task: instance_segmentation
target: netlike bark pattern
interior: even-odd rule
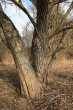
[[[47,58],[48,54],[48,49],[47,38],[49,37],[48,34],[48,4],[49,4],[48,0],[37,0],[37,28],[40,35],[40,39],[36,32],[34,32],[34,36],[32,46],[32,53],[33,59],[32,57],[33,61],[33,65],[36,72],[37,70],[37,74],[38,72],[40,76],[38,76],[42,78],[41,79],[44,83],[45,79],[44,79],[46,75],[47,74],[46,69],[48,65],[48,56]]]
[[[26,94],[24,95],[28,98],[38,98],[41,94],[42,90],[42,86],[38,80],[35,76],[34,69],[33,69],[29,60],[25,51],[24,45],[21,39],[21,37],[20,37],[18,32],[13,24],[10,19],[6,16],[2,10],[0,10],[0,25],[4,33],[4,35],[6,39],[7,44],[9,47],[13,55],[14,59],[18,72],[20,80],[22,86],[23,94]]]

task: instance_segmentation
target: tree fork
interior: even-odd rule
[[[17,69],[21,83],[23,90],[23,91],[27,98],[39,98],[39,97],[42,93],[43,89],[42,85],[36,77],[35,74],[34,69],[33,69],[29,60],[25,51],[24,45],[20,36],[19,35],[19,34],[15,27],[11,21],[4,13],[1,7],[0,9],[0,25],[3,31],[4,35],[6,39],[7,44],[9,47],[13,55],[14,59]]]

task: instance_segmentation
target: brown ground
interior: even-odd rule
[[[46,83],[49,85],[49,89],[47,88],[45,88],[46,93],[41,96],[38,100],[34,100],[30,101],[26,100],[25,98],[20,95],[20,84],[18,76],[14,63],[11,53],[8,51],[6,51],[6,47],[4,47],[0,45],[0,110],[73,110],[73,48],[71,49],[70,47],[69,52],[67,49],[67,52],[63,51],[56,53],[55,57],[52,61],[50,65],[50,69],[51,68],[49,72],[49,80],[48,78],[49,83]]]
[[[19,87],[20,89],[19,83],[19,79],[17,73],[16,68],[13,66],[8,65],[0,64],[0,110],[24,110],[22,108],[24,108],[26,106],[23,107],[23,101],[25,102],[24,104],[25,106],[26,101],[25,99],[20,97],[19,94],[20,94]],[[22,106],[21,104],[22,102]]]
[[[63,78],[61,79],[65,80],[63,83],[58,80],[58,79],[54,81],[54,80],[49,83],[50,89],[51,90],[46,90],[46,94],[42,94],[44,95],[38,99],[40,100],[28,101],[23,97],[20,94],[20,90],[19,92],[20,86],[19,80],[15,66],[6,65],[1,63],[0,66],[0,110],[73,110],[73,79],[70,75],[66,77],[65,75],[60,75],[59,78]],[[59,75],[59,73],[54,75],[56,79],[56,75]],[[65,81],[69,80],[68,81],[68,82]]]

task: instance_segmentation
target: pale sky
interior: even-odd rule
[[[7,4],[5,9],[3,5],[3,8],[4,10],[7,15],[7,17],[8,15],[18,30],[21,35],[22,35],[23,30],[26,25],[26,24],[29,20],[29,18],[25,15],[27,14],[23,14],[25,13],[18,8],[19,7],[13,6],[12,6],[8,4],[8,6]],[[32,2],[31,4],[30,0],[23,0],[24,5],[28,10],[29,6],[30,4],[32,7]],[[64,8],[65,13],[67,11],[68,7],[69,4],[67,2],[66,6],[65,4],[60,5]],[[67,0],[71,2],[73,0]]]
[[[4,11],[7,15],[12,21],[18,30],[21,35],[22,35],[23,30],[26,25],[26,24],[29,20],[29,19],[24,12],[14,5],[12,6],[8,4],[6,5],[6,9],[4,4],[3,7]],[[24,5],[28,10],[30,4],[31,7],[32,3],[28,0],[23,0]]]

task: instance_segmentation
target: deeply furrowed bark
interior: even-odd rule
[[[40,39],[39,37],[36,33],[35,31],[34,33],[32,47],[32,54],[33,64],[35,71],[37,71],[38,74],[39,72],[39,76],[42,81],[45,82],[46,81],[45,77],[46,79],[47,70],[46,69],[48,65],[48,49],[47,38],[49,37],[48,34],[48,0],[37,0],[37,28],[40,35]]]
[[[27,56],[26,49],[25,51],[24,45],[16,29],[13,24],[10,20],[4,13],[2,10],[2,8],[0,8],[1,12],[0,10],[0,25],[4,33],[5,38],[4,41],[6,38],[6,43],[9,47],[12,52],[14,59],[19,75],[20,80],[22,87],[22,91],[24,95],[25,92],[26,97],[29,98],[38,98],[43,92],[44,87],[41,85],[45,85],[47,81],[47,78],[50,78],[48,77],[47,76],[49,72],[48,71],[49,58],[50,60],[49,55],[50,55],[49,48],[49,44],[47,40],[51,39],[48,33],[48,28],[50,25],[48,27],[48,1],[50,0],[37,0],[37,22],[36,26],[35,26],[37,30],[36,31],[38,32],[34,32],[32,47],[32,56],[33,62],[32,60],[33,67],[32,67],[28,57]],[[41,81],[41,83],[40,83],[38,79],[42,80]],[[56,32],[53,36],[56,34],[57,34]],[[61,41],[60,39],[59,43]],[[51,54],[52,56],[54,55],[52,54]],[[34,70],[33,68],[34,66]],[[50,6],[51,8],[51,5]],[[53,51],[52,52],[53,54]],[[39,77],[36,77],[37,76]]]
[[[24,45],[18,33],[18,32],[13,24],[10,19],[6,16],[2,10],[0,10],[0,25],[4,33],[6,40],[7,44],[9,47],[13,55],[14,59],[18,72],[20,80],[22,86],[22,90],[24,91],[20,91],[24,93],[27,98],[38,98],[40,95],[42,91],[42,86],[38,80],[35,76],[34,69],[33,69],[29,60],[27,56],[26,51],[24,47]]]

